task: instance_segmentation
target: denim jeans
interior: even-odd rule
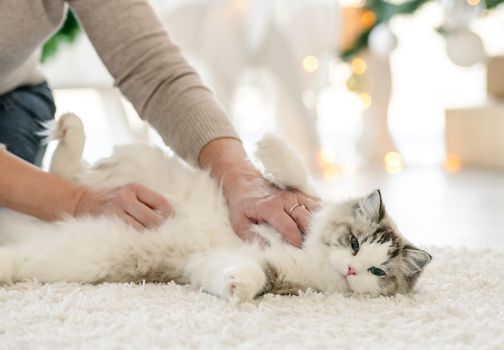
[[[54,119],[55,109],[54,98],[46,82],[32,86],[21,86],[0,96],[0,144],[4,144],[10,152],[31,163],[40,167],[46,148],[42,143],[42,137],[37,134],[43,129],[42,123]]]

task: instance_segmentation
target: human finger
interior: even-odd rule
[[[133,217],[128,214],[129,213],[123,212],[121,213],[116,214],[120,219],[134,228],[138,231],[143,231],[146,227],[143,225]]]
[[[173,208],[166,199],[160,194],[156,192],[151,190],[144,186],[139,184],[133,184],[134,189],[138,200],[154,210],[163,216],[168,217],[173,213]]]
[[[295,193],[297,198],[297,203],[302,204],[305,206],[308,211],[313,212],[319,210],[321,201],[320,199],[312,196],[307,195],[301,192],[298,191]]]
[[[247,218],[243,218],[236,226],[235,230],[239,237],[244,241],[252,243],[253,242],[258,242],[261,247],[265,247],[269,244],[265,239],[251,230],[251,226],[252,224]]]
[[[243,240],[250,243],[258,243],[260,247],[265,247],[269,245],[268,241],[267,241],[261,236],[256,233],[252,232],[249,230],[250,231],[243,232],[241,236],[242,240]]]
[[[164,222],[164,218],[149,207],[135,199],[125,203],[124,208],[125,212],[132,217],[146,228],[154,228],[159,226]]]
[[[142,231],[146,228],[143,224],[127,213],[123,207],[118,204],[118,199],[110,203],[104,209],[103,214],[110,216],[115,216],[124,222],[128,224],[138,231]]]
[[[243,217],[235,223],[233,224],[233,228],[236,233],[242,240],[247,241],[252,241],[253,239],[253,234],[250,230],[251,224],[247,218]]]
[[[124,212],[130,216],[146,228],[155,227],[159,226],[163,220],[162,216],[159,215],[151,208],[139,201],[137,197],[137,184],[129,184],[119,189],[115,195],[111,204],[115,211],[121,214]]]
[[[298,226],[302,233],[306,233],[308,231],[309,223],[310,219],[312,215],[311,213],[304,204],[298,204],[285,211],[290,215],[288,216],[292,217]]]
[[[286,211],[280,210],[275,210],[273,211],[269,211],[258,214],[262,216],[263,220],[267,222],[271,225],[281,234],[284,239],[293,245],[297,247],[301,247],[302,243],[302,235],[297,224],[292,217],[288,215]]]

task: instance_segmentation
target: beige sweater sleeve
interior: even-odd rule
[[[216,101],[214,96],[202,83],[198,75],[181,54],[177,46],[172,43],[147,1],[141,0],[67,0],[71,6],[102,60],[114,78],[116,84],[124,95],[132,102],[140,116],[156,128],[166,143],[180,156],[189,161],[196,161],[200,151],[207,143],[216,138],[229,137],[238,137],[222,108]]]

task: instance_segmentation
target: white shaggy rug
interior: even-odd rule
[[[44,349],[67,348],[96,349],[163,349],[167,348],[182,349],[394,349],[504,349],[504,250],[470,250],[447,248],[432,248],[433,262],[426,270],[414,295],[375,299],[351,298],[313,293],[293,297],[267,296],[253,303],[235,306],[210,295],[173,284],[159,285],[104,284],[95,286],[63,283],[44,285],[29,283],[0,288],[0,349]]]

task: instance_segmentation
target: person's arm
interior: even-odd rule
[[[159,132],[165,143],[173,149],[179,156],[195,165],[201,149],[212,140],[224,137],[238,138],[237,134],[214,95],[202,82],[199,76],[182,55],[179,49],[170,39],[148,2],[144,0],[67,0],[70,5],[100,57],[115,80],[115,84],[134,106],[141,118],[145,119]]]
[[[314,200],[302,194],[289,191],[282,191],[270,185],[250,163],[235,131],[223,110],[211,92],[202,83],[198,75],[183,57],[179,49],[171,41],[147,1],[141,0],[68,0],[95,48],[122,92],[133,104],[140,115],[156,128],[164,140],[177,154],[191,163],[210,168],[213,176],[223,182],[224,193],[229,204],[231,221],[236,232],[243,238],[250,238],[249,225],[255,222],[267,222],[274,226],[288,241],[299,247],[301,240],[301,234],[298,225],[304,230],[310,213],[300,206],[289,215],[289,208],[299,202],[310,208],[315,208]]]
[[[165,217],[171,214],[171,208],[163,197],[137,184],[131,184],[118,188],[105,191],[95,191],[81,186],[55,175],[47,173],[24,161],[0,147],[0,207],[5,207],[49,221],[56,220],[68,215],[73,216],[109,214],[117,216],[138,229],[159,225]]]
[[[76,211],[77,205],[84,192],[84,188],[78,186],[71,182],[56,176],[44,172],[15,156],[5,150],[0,150],[0,207],[5,207],[31,215],[46,220],[55,220],[64,215],[73,215]]]

